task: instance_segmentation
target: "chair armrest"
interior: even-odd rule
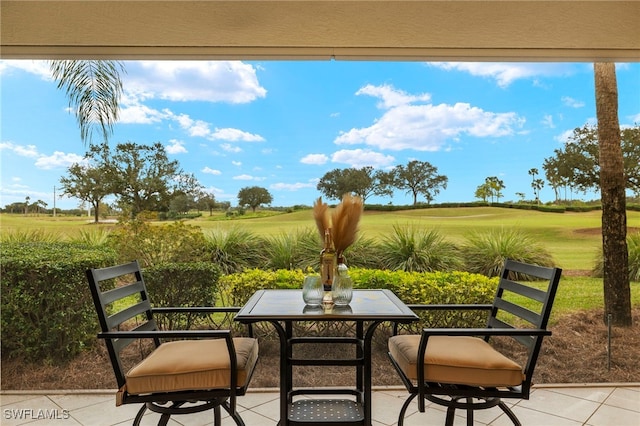
[[[491,304],[406,304],[412,311],[426,311],[433,310],[444,311],[449,310],[453,311],[460,310],[465,310],[469,311],[474,310],[491,310],[494,306]],[[398,335],[398,322],[393,322],[392,331],[392,335]]]
[[[407,304],[408,307],[413,310],[491,310],[493,306],[492,304]]]
[[[422,332],[422,337],[437,336],[534,336],[549,336],[553,333],[549,330],[541,329],[527,329],[505,328],[435,328],[425,328]]]
[[[202,306],[198,307],[158,307],[152,308],[152,314],[183,313],[236,313],[240,311],[241,307],[205,307]],[[247,324],[248,336],[252,338],[254,337],[253,324]]]
[[[151,312],[160,314],[167,313],[206,313],[229,312],[239,312],[240,307],[154,307]]]
[[[124,331],[102,332],[98,333],[97,337],[107,339],[134,338],[132,339],[153,338],[226,338],[231,336],[231,330],[169,330],[139,331],[131,331]]]

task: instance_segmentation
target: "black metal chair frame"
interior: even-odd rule
[[[551,331],[547,330],[547,326],[560,278],[562,269],[527,264],[507,259],[501,271],[499,283],[493,304],[435,305],[425,305],[411,304],[407,305],[414,310],[484,310],[488,311],[488,320],[486,328],[426,328],[422,330],[417,360],[424,360],[428,339],[432,336],[481,336],[487,342],[491,336],[509,336],[527,348],[528,355],[523,371],[525,378],[520,386],[499,388],[425,382],[425,369],[424,362],[417,362],[417,375],[418,379],[415,383],[407,377],[389,352],[389,357],[410,395],[403,405],[399,415],[398,425],[403,426],[406,411],[414,398],[418,397],[418,408],[420,412],[425,412],[425,400],[447,407],[446,426],[453,425],[455,410],[460,409],[467,411],[467,426],[473,426],[473,411],[499,406],[516,426],[522,425],[511,409],[500,398],[529,399],[534,371],[544,336],[551,336]],[[541,304],[540,314],[504,299],[505,290],[536,301]],[[549,282],[547,292],[518,282],[514,274],[524,274]],[[533,325],[534,328],[519,328],[497,318],[499,311],[506,312]],[[392,333],[397,334],[397,324]]]
[[[146,288],[138,262],[134,261],[126,264],[96,269],[88,269],[86,273],[102,331],[97,336],[105,341],[118,386],[121,391],[126,382],[125,373],[120,355],[121,351],[132,343],[140,339],[152,339],[156,348],[162,344],[161,339],[224,339],[229,353],[231,369],[230,388],[153,393],[138,395],[129,393],[125,390],[118,393],[119,403],[124,404],[143,403],[134,420],[133,425],[138,426],[146,410],[162,414],[158,425],[166,425],[172,415],[194,413],[214,409],[214,425],[221,425],[221,416],[220,407],[224,408],[238,425],[245,426],[237,410],[236,398],[245,394],[254,370],[247,371],[247,378],[243,386],[237,385],[237,359],[231,330],[158,330],[153,314],[182,313],[211,314],[216,313],[234,313],[239,311],[240,307],[151,307]],[[140,295],[140,302],[114,314],[108,313],[107,306],[116,301],[136,294]],[[130,274],[135,275],[135,281],[109,290],[101,291],[100,282],[121,278]],[[141,315],[146,321],[130,330],[119,331],[122,324]],[[252,327],[249,327],[249,337],[253,337]]]

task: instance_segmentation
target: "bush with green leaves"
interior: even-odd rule
[[[482,274],[489,277],[498,276],[506,259],[510,259],[526,263],[550,267],[554,266],[554,261],[550,253],[532,236],[520,230],[511,228],[500,228],[482,232],[475,232],[468,235],[461,249],[466,265],[464,269],[469,272]],[[527,279],[527,276],[513,278]]]
[[[218,280],[221,274],[219,267],[211,262],[186,262],[184,263],[166,263],[149,266],[142,271],[151,304],[155,307],[184,307],[216,306],[216,299]],[[179,327],[188,329],[197,318],[197,316],[186,314],[173,314],[156,315],[156,321],[161,328],[172,329]]]
[[[164,225],[155,225],[139,220],[133,220],[119,225],[116,229],[109,234],[109,244],[116,250],[119,255],[118,261],[122,263],[138,260],[142,267],[170,262],[190,262],[203,259],[205,244],[205,238],[200,228],[186,224],[180,221]]]
[[[87,282],[86,272],[88,268],[112,265],[116,260],[116,255],[112,250],[65,242],[29,242],[25,243],[3,243],[1,258],[1,323],[2,329],[1,348],[3,356],[16,357],[53,363],[69,360],[96,341],[96,333],[99,329],[98,321]]]
[[[383,235],[379,244],[377,257],[382,268],[387,269],[411,272],[451,271],[461,268],[462,262],[458,250],[454,244],[445,240],[438,231],[425,229],[416,225],[408,225],[404,226],[394,225],[392,234]]]
[[[300,269],[294,270],[285,269],[273,270],[247,269],[242,272],[221,276],[219,282],[219,297],[223,306],[243,306],[257,290],[266,289],[290,289],[301,288],[305,272]],[[307,273],[313,273],[310,269]]]
[[[627,235],[628,262],[629,268],[629,281],[640,282],[640,232],[638,232]],[[602,278],[604,275],[604,262],[602,249],[600,249],[592,270],[592,277]]]

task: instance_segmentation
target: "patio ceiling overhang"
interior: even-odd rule
[[[551,61],[592,62],[598,61],[640,62],[640,1],[536,1],[520,0],[446,1],[416,0],[402,1],[362,0],[348,1],[326,0],[179,0],[107,0],[77,1],[55,0],[2,0],[0,4],[0,59],[152,59],[335,60],[524,61],[528,62]]]

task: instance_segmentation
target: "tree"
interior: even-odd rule
[[[474,197],[481,199],[483,202],[487,202],[490,196],[491,198],[492,194],[492,190],[489,184],[485,181],[486,182],[482,184],[477,187],[475,193],[474,192]]]
[[[485,178],[485,184],[488,191],[491,197],[493,202],[494,196],[498,202],[503,195],[501,191],[506,188],[503,181],[499,179],[495,176]]]
[[[105,197],[113,193],[113,184],[109,176],[110,172],[106,163],[99,164],[95,163],[92,165],[83,165],[76,163],[69,167],[66,175],[60,179],[62,194],[77,198],[82,201],[89,203],[94,210],[94,222],[99,223],[99,216],[100,204]],[[86,160],[91,161],[92,156],[88,156]]]
[[[269,193],[267,189],[256,186],[251,187],[245,187],[240,190],[237,197],[239,201],[239,206],[250,206],[254,213],[257,207],[263,204],[270,204],[273,199],[272,195]]]
[[[80,130],[80,135],[83,143],[92,142],[93,127],[96,123],[100,125],[104,142],[112,134],[113,124],[118,121],[119,109],[119,103],[122,92],[122,81],[120,76],[125,70],[123,63],[118,61],[92,60],[55,60],[50,62],[50,68],[53,77],[58,83],[58,89],[64,89],[69,100],[69,106],[74,111]]]
[[[316,188],[325,196],[330,199],[341,200],[344,194],[350,194],[358,196],[365,202],[367,198],[373,195],[385,196],[386,195],[390,196],[392,192],[390,185],[391,181],[389,174],[380,170],[376,171],[369,165],[359,169],[352,168],[342,169],[335,169],[326,173],[319,181]]]
[[[105,165],[105,178],[112,186],[112,193],[118,197],[119,204],[130,208],[132,217],[136,217],[141,211],[168,211],[172,197],[181,194],[193,196],[199,193],[201,186],[193,176],[183,172],[177,161],[169,161],[164,146],[158,142],[151,145],[141,145],[131,142],[116,144],[115,152],[111,154],[108,144],[104,143],[99,146],[95,145],[91,147],[91,154]]]
[[[625,174],[618,117],[618,100],[617,83],[614,63],[594,63],[596,109],[598,124],[600,183],[602,210],[603,266],[604,276],[603,280],[605,309],[604,318],[606,323],[607,316],[611,315],[613,324],[620,326],[632,326],[631,302],[626,234],[627,224],[626,215]]]
[[[437,174],[437,168],[427,162],[414,160],[409,162],[406,166],[398,165],[393,170],[393,185],[400,190],[406,190],[407,194],[411,193],[413,197],[413,205],[417,205],[417,199],[418,195],[424,195],[428,205],[442,189],[446,189],[448,181],[446,176]]]
[[[554,150],[555,156],[545,159],[543,167],[549,182],[555,184],[561,184],[583,192],[600,189],[600,150],[598,126],[584,125],[583,127],[574,129],[563,149]],[[619,136],[623,158],[623,164],[625,176],[625,187],[636,194],[640,194],[640,126],[622,129]]]
[[[537,180],[536,176],[537,176],[539,172],[537,168],[531,168],[528,173],[532,176],[532,181],[531,185],[534,193],[534,198],[537,204],[541,203],[539,197],[540,191],[544,186],[544,181],[538,178]]]
[[[198,210],[208,210],[211,217],[214,208],[215,209],[217,203],[216,202],[214,194],[210,193],[202,193],[198,199],[197,206]]]

